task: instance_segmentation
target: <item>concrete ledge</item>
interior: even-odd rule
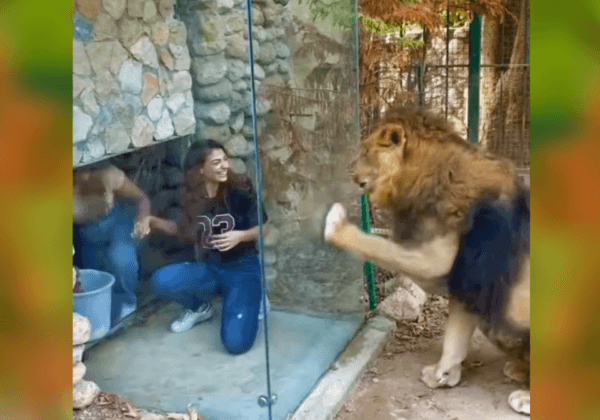
[[[390,336],[394,328],[394,323],[380,315],[376,315],[363,327],[348,345],[335,362],[320,380],[310,394],[295,411],[290,420],[330,420],[334,419],[338,411],[351,395],[355,389],[358,381],[369,365],[373,363],[382,350],[384,345]]]

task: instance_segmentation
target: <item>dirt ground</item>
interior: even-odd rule
[[[507,402],[508,394],[523,387],[505,378],[502,372],[507,357],[487,340],[478,330],[473,338],[471,352],[463,364],[463,374],[461,383],[453,389],[429,389],[419,380],[422,367],[437,363],[441,354],[442,344],[441,336],[447,314],[447,298],[433,295],[426,304],[421,319],[414,322],[398,322],[395,334],[389,341],[372,369],[364,374],[350,400],[339,411],[336,420],[493,420],[523,420],[529,417],[513,412]]]

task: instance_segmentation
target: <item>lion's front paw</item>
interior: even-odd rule
[[[332,237],[336,230],[340,228],[345,222],[347,218],[346,212],[343,206],[339,203],[335,203],[331,208],[327,214],[325,224],[324,237],[327,242],[331,241]]]
[[[429,388],[450,387],[454,387],[460,382],[461,376],[461,366],[459,363],[448,370],[439,369],[437,364],[425,367],[422,371],[421,379]]]
[[[508,402],[512,409],[517,412],[525,414],[530,415],[530,391],[526,390],[519,390],[511,393],[508,398]]]

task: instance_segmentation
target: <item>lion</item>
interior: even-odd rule
[[[407,275],[429,293],[446,291],[450,293],[449,315],[444,335],[442,355],[437,364],[423,368],[421,379],[430,388],[457,386],[461,379],[461,364],[467,355],[472,335],[477,325],[496,344],[516,358],[506,363],[504,374],[525,383],[529,380],[530,279],[529,272],[529,193],[510,162],[485,152],[477,146],[467,142],[451,129],[444,120],[422,109],[400,107],[391,110],[379,121],[361,143],[361,150],[352,167],[354,181],[367,193],[372,204],[391,213],[394,221],[392,240],[364,233],[357,227],[349,223],[342,204],[334,204],[326,216],[324,236],[326,242],[387,269]],[[508,402],[515,411],[529,414],[529,390],[519,390],[510,394]]]

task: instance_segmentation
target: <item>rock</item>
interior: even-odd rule
[[[79,94],[88,89],[93,87],[94,86],[91,80],[84,78],[78,76],[74,74],[73,77],[73,99],[76,99],[79,95]]]
[[[265,73],[261,66],[257,64],[254,64],[254,71],[255,79],[260,80],[264,79],[265,75]],[[250,68],[248,65],[245,69],[244,79],[251,79]]]
[[[76,384],[83,379],[84,374],[85,376],[86,369],[85,365],[83,363],[79,362],[79,363],[73,365],[73,379],[72,383],[75,385]]]
[[[201,36],[197,37],[190,38],[190,47],[195,56],[202,56],[213,55],[221,53],[225,50],[227,46],[227,42],[225,40],[221,39],[215,41],[207,42],[203,40]]]
[[[290,54],[290,50],[289,50],[288,46],[282,43],[278,43],[276,46],[276,54],[277,58],[284,59],[285,59],[289,58]]]
[[[96,398],[100,391],[98,385],[90,381],[83,380],[73,386],[73,408],[78,409],[82,409],[90,405]]]
[[[278,60],[279,66],[279,68],[278,69],[281,74],[289,74],[291,70],[291,69],[288,62],[283,60]]]
[[[186,107],[177,114],[173,119],[173,123],[175,128],[176,133],[181,136],[195,133],[196,121],[192,107]]]
[[[233,172],[239,175],[246,174],[247,170],[247,169],[246,165],[242,159],[234,158],[230,160],[231,168]]]
[[[173,20],[168,22],[170,34],[169,39],[169,43],[185,46],[187,42],[187,29],[184,23],[177,20]]]
[[[224,31],[224,35],[230,35],[236,33],[243,33],[246,28],[244,16],[240,15],[232,15],[227,18],[225,22]]]
[[[155,97],[155,98],[151,100],[147,107],[148,116],[149,116],[152,121],[158,121],[160,118],[162,114],[163,106],[163,101],[162,97]]]
[[[233,87],[234,91],[238,92],[239,93],[244,92],[249,89],[248,83],[243,80],[238,80],[238,81],[234,83]]]
[[[75,0],[74,8],[83,16],[88,19],[93,20],[98,16],[101,10],[101,0]]]
[[[228,125],[219,125],[217,126],[208,124],[204,122],[199,117],[196,121],[196,137],[200,140],[212,139],[222,144],[231,138],[231,133]]]
[[[191,66],[191,58],[189,52],[189,50],[186,45],[180,46],[175,45],[177,44],[170,44],[170,49],[174,56],[175,61],[174,66],[175,70],[190,70]],[[176,49],[179,52],[174,52],[176,47],[180,47]]]
[[[82,344],[78,345],[73,346],[73,365],[75,365],[80,362],[82,361],[82,357],[85,346]]]
[[[275,47],[272,43],[266,43],[261,46],[260,50],[260,54],[257,59],[257,60],[261,65],[265,65],[274,62],[277,57],[277,51]]]
[[[253,150],[251,143],[247,141],[243,135],[237,134],[224,144],[225,149],[228,155],[234,157],[244,157],[248,156],[252,154]]]
[[[248,59],[248,46],[247,42],[241,34],[237,34],[230,37],[226,50],[227,55],[233,58],[238,59]]]
[[[229,98],[233,91],[233,87],[231,83],[228,79],[224,78],[219,82],[215,84],[206,86],[194,86],[195,97],[203,101],[211,102],[222,101]]]
[[[112,41],[101,41],[99,42],[90,42],[85,46],[85,50],[90,61],[91,66],[96,74],[98,74],[106,70],[110,70],[110,67],[112,55]]]
[[[232,83],[236,83],[238,81],[243,77],[246,72],[246,68],[249,67],[248,64],[240,60],[230,60],[228,63],[226,76]]]
[[[73,313],[73,345],[78,345],[86,343],[90,339],[91,333],[91,325],[88,319],[77,313]]]
[[[227,73],[228,68],[228,64],[226,59],[222,57],[218,57],[210,59],[197,58],[193,60],[192,69],[192,73],[195,81],[201,86],[211,85],[217,83],[223,79]]]
[[[79,41],[86,43],[92,40],[93,30],[94,30],[93,25],[81,16],[76,14],[73,17],[73,39]]]
[[[135,58],[139,60],[143,63],[153,68],[158,68],[158,57],[156,49],[148,37],[143,37],[136,42],[130,49]]]
[[[83,43],[75,40],[73,40],[73,73],[80,75],[87,75],[91,74],[91,66],[84,47]]]
[[[156,130],[153,124],[146,116],[142,115],[135,116],[131,139],[134,146],[137,147],[144,147],[152,144],[154,135]]]
[[[157,15],[157,9],[155,4],[154,1],[148,1],[144,3],[143,12],[143,18],[144,22],[148,23],[152,21]]]
[[[118,36],[118,28],[116,23],[114,19],[109,15],[105,13],[101,13],[98,17],[96,21],[95,30],[95,41],[111,40],[115,40]]]
[[[234,1],[232,0],[217,0],[216,2],[217,8],[217,12],[220,14],[224,14],[229,12],[234,6]]]
[[[192,87],[192,78],[189,72],[185,71],[178,71],[173,74],[172,83],[168,83],[168,92],[172,94],[180,92],[184,92],[189,91]]]
[[[169,27],[167,23],[162,21],[159,21],[152,25],[152,39],[155,45],[162,46],[166,46],[168,43],[170,35],[170,31]]]
[[[207,104],[199,103],[194,106],[194,114],[199,118],[206,120],[211,123],[219,125],[224,123],[229,120],[230,114],[230,110],[228,106],[222,102],[217,103],[213,103]]]
[[[93,124],[93,119],[88,115],[81,110],[78,106],[73,106],[73,143],[77,143],[85,140]]]
[[[85,143],[84,158],[85,161],[96,160],[102,157],[106,154],[106,150],[103,141],[98,137],[93,137]]]
[[[233,132],[237,134],[238,132],[239,134],[242,129],[244,124],[244,112],[240,112],[235,115],[231,117],[230,118],[230,127]]]
[[[379,306],[378,311],[383,315],[394,320],[399,321],[403,320],[412,321],[416,320],[421,315],[423,304],[418,301],[418,298],[414,296],[409,290],[399,287],[394,293],[386,298]]]
[[[115,39],[112,43],[112,52],[110,64],[110,70],[114,75],[118,74],[124,62],[129,58],[129,54],[120,42]]]
[[[139,40],[143,33],[143,29],[141,23],[136,19],[123,19],[120,24],[120,39],[122,44],[127,48],[131,47],[135,43]]]
[[[186,103],[186,99],[184,94],[180,92],[173,95],[166,100],[166,104],[172,114],[176,114],[182,106]]]
[[[262,10],[264,17],[264,26],[271,26],[275,24],[277,19],[280,14],[280,6],[276,4],[273,0],[266,0],[266,4]]]
[[[238,92],[232,92],[231,94],[231,98],[229,102],[230,109],[234,113],[241,111],[242,111],[247,108],[247,105],[245,97],[247,95],[244,95]]]
[[[126,0],[102,0],[103,7],[106,11],[113,19],[117,20],[121,18],[125,9],[126,5]]]
[[[91,86],[83,92],[81,96],[81,99],[83,103],[85,112],[92,115],[97,115],[99,111],[99,107],[95,98],[94,92]]]
[[[170,137],[174,134],[174,129],[172,121],[169,115],[168,110],[164,109],[161,118],[157,124],[156,129],[156,140],[162,140],[166,139]]]
[[[258,6],[253,6],[252,9],[252,21],[253,25],[259,26],[263,26],[265,21],[263,13]]]
[[[141,103],[145,106],[159,93],[158,79],[156,75],[150,72],[146,72],[143,78],[144,82],[143,83],[143,87],[141,97]]]
[[[78,144],[74,144],[72,150],[73,150],[72,155],[73,153],[72,159],[73,157],[73,165],[74,167],[78,165],[82,160],[83,156],[83,149],[79,147],[82,144],[76,145]]]
[[[129,16],[131,17],[140,18],[143,16],[143,7],[146,0],[128,0],[127,8]]]
[[[122,90],[125,92],[129,92],[133,94],[139,94],[142,90],[142,64],[136,61],[132,60],[128,60],[123,64],[119,73],[119,80],[121,84]]]
[[[200,20],[201,36],[204,42],[209,43],[218,41],[224,39],[224,27],[222,19],[220,16],[210,16],[200,15]]]
[[[173,70],[175,65],[175,60],[173,56],[169,50],[163,47],[162,49],[161,47],[159,54],[162,62],[164,66],[170,70]]]
[[[256,112],[259,117],[263,116],[269,113],[271,109],[271,102],[266,99],[261,99],[259,98],[256,105]]]
[[[427,293],[412,280],[405,276],[401,276],[399,280],[400,286],[408,291],[415,299],[418,304],[422,307],[425,303],[427,301],[428,297]]]
[[[174,8],[175,0],[160,0],[158,3],[158,10],[162,17],[168,20],[168,18],[172,17],[174,12]]]
[[[106,152],[109,154],[116,154],[124,152],[128,149],[130,144],[131,140],[130,136],[121,122],[117,122],[107,128],[105,140],[106,144]]]

